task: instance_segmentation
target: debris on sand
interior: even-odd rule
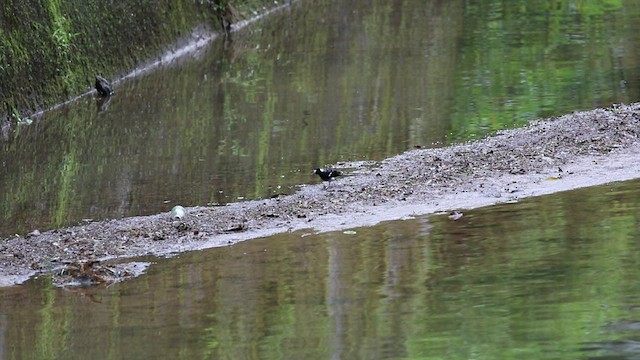
[[[640,145],[640,103],[569,114],[556,118],[534,121],[526,127],[498,132],[495,136],[472,142],[435,149],[414,149],[380,162],[364,162],[341,164],[345,168],[353,168],[349,176],[333,185],[330,198],[321,185],[306,185],[294,194],[261,200],[236,203],[221,207],[197,207],[186,209],[189,215],[168,221],[166,213],[158,215],[89,222],[73,227],[9,238],[0,243],[0,285],[10,285],[32,274],[50,273],[62,284],[75,278],[79,283],[104,284],[118,277],[127,278],[129,274],[104,265],[103,259],[124,258],[151,255],[164,255],[203,248],[228,245],[239,241],[287,231],[314,228],[319,231],[340,230],[369,225],[374,221],[397,219],[410,215],[419,208],[422,214],[481,206],[501,201],[514,201],[519,198],[612,181],[616,172],[628,172],[616,179],[640,178],[640,167],[636,160]],[[47,271],[53,259],[65,266],[56,272]],[[591,182],[577,181],[580,177],[589,178]],[[535,186],[545,191],[528,191]]]

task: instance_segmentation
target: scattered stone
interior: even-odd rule
[[[35,237],[41,235],[40,231],[37,229],[34,230],[25,235],[25,239],[26,237],[27,239]]]
[[[176,225],[176,229],[181,232],[189,231],[191,230],[191,226],[188,224],[184,222],[181,222]]]
[[[454,211],[447,217],[451,220],[456,221],[462,218],[464,215],[462,212]]]
[[[247,230],[248,226],[244,223],[240,223],[231,226],[225,229],[224,232],[239,232]]]

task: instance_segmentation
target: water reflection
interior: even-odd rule
[[[465,212],[464,218],[453,222],[445,216],[422,217],[414,220],[389,222],[375,227],[355,229],[357,234],[333,233],[318,235],[287,234],[162,260],[142,277],[106,288],[72,291],[53,288],[45,278],[29,281],[26,285],[0,290],[0,351],[8,358],[67,358],[72,357],[143,358],[437,358],[458,359],[481,358],[637,358],[638,312],[640,305],[640,248],[640,180],[570,192]]]
[[[23,233],[74,224],[85,218],[102,219],[168,211],[174,204],[191,205],[216,204],[293,192],[298,184],[316,181],[309,171],[313,167],[344,160],[381,159],[418,145],[431,146],[483,136],[497,129],[520,125],[534,118],[638,98],[638,8],[599,4],[576,7],[572,1],[557,1],[553,5],[523,1],[361,1],[304,2],[234,34],[232,42],[215,42],[192,58],[117,85],[117,95],[104,103],[89,97],[47,114],[31,126],[21,127],[0,145],[0,234]]]

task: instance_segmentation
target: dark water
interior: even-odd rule
[[[470,211],[458,222],[443,216],[433,216],[354,229],[355,234],[338,232],[316,235],[292,233],[158,261],[147,274],[126,283],[82,291],[53,288],[46,278],[32,280],[22,286],[0,289],[0,358],[76,358],[347,359],[417,358],[434,359],[587,359],[637,359],[640,355],[637,343],[640,333],[640,180],[563,193]]]
[[[232,43],[216,41],[202,51],[171,66],[116,84],[117,95],[104,105],[91,96],[48,114],[10,134],[3,134],[0,143],[0,236],[72,225],[84,219],[115,218],[168,211],[174,204],[191,205],[217,204],[293,192],[298,184],[318,181],[309,169],[339,161],[386,158],[417,145],[434,146],[481,137],[498,129],[519,126],[535,118],[624,102],[638,101],[640,86],[640,6],[634,1],[587,2],[364,0],[311,2],[306,1],[234,34]]]

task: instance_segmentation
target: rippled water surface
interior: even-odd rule
[[[520,126],[531,119],[639,99],[640,7],[635,1],[578,2],[566,0],[550,2],[512,1],[337,0],[320,2],[304,1],[233,34],[231,42],[215,41],[201,51],[164,68],[116,84],[116,96],[103,103],[90,96],[40,117],[32,125],[19,127],[15,133],[0,133],[0,236],[73,225],[84,219],[115,218],[168,211],[176,203],[188,206],[225,203],[293,192],[297,184],[319,181],[311,175],[311,168],[341,161],[384,158],[416,146],[434,146],[481,137],[498,129]]]
[[[449,359],[578,359],[582,358],[631,359],[639,358],[640,312],[640,180],[563,193],[470,211],[456,222],[443,215],[384,223],[377,226],[321,235],[292,233],[158,261],[146,275],[125,283],[97,289],[57,289],[45,278],[35,279],[22,286],[0,289],[0,358],[89,358],[354,359],[402,358]]]

